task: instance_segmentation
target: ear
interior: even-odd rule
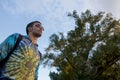
[[[28,30],[28,32],[31,32],[32,31],[32,27],[29,27]]]

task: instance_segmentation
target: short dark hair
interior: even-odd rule
[[[38,21],[33,21],[29,23],[28,23],[26,27],[26,32],[28,36],[29,30],[28,32],[28,28],[33,26],[34,23],[42,23]]]

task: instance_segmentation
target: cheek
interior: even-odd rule
[[[39,29],[33,28],[33,31],[37,31]]]
[[[34,29],[33,32],[36,33],[41,33],[43,32],[39,29]]]

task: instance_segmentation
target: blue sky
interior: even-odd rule
[[[103,11],[107,13],[111,12],[116,18],[120,18],[120,4],[119,6],[120,1],[118,0],[0,0],[0,38],[0,43],[9,35],[13,33],[20,33],[25,35],[25,28],[28,23],[32,21],[36,20],[40,21],[43,25],[45,30],[43,33],[42,37],[40,38],[38,42],[40,51],[44,54],[46,54],[45,53],[44,49],[48,46],[49,42],[49,38],[51,34],[60,32],[64,32],[64,34],[68,33],[66,32],[74,28],[75,24],[74,23],[74,19],[71,19],[73,18],[67,16],[68,13],[74,11],[72,10],[77,10],[78,13],[86,11],[86,9],[90,9],[93,13],[96,13],[100,11]],[[39,70],[39,80],[50,80],[48,76],[51,69],[47,68],[43,68],[42,65]]]

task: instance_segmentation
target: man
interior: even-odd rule
[[[29,23],[26,28],[26,30],[27,36],[22,36],[22,38],[19,43],[18,46],[17,45],[14,51],[13,51],[8,59],[4,64],[1,68],[0,66],[0,80],[37,80],[38,74],[39,60],[40,62],[41,55],[40,50],[39,52],[37,42],[39,37],[41,37],[43,30],[44,30],[41,23],[38,21],[34,21],[30,23]],[[0,44],[0,61],[1,61],[6,58],[9,54],[8,54],[12,49],[17,41],[19,34],[17,33],[10,35],[5,41]]]

